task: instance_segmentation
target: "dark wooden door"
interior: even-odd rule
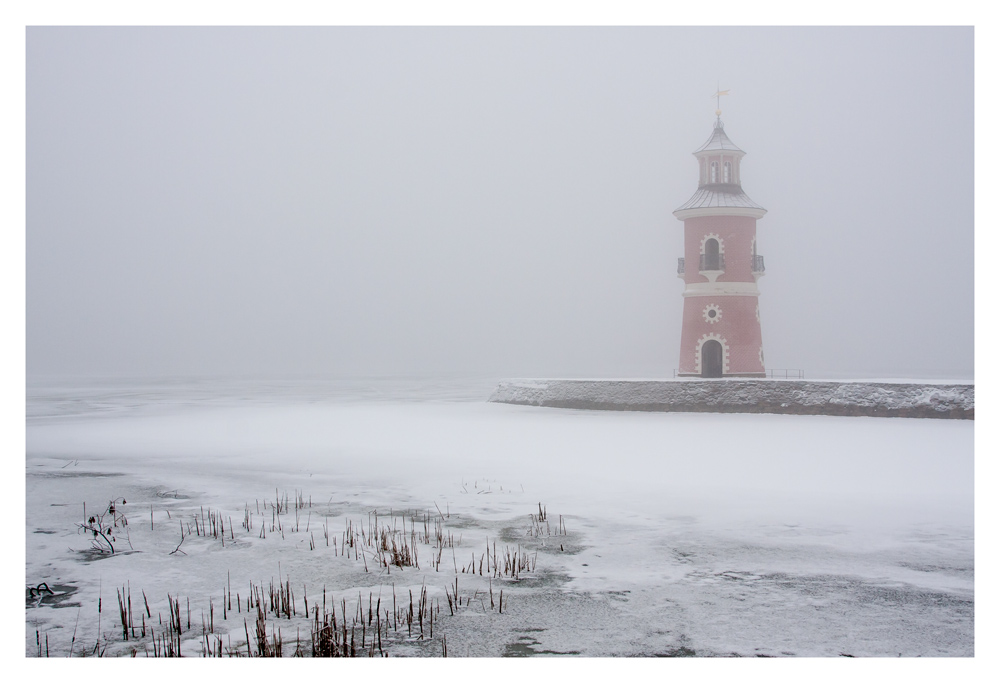
[[[707,340],[702,347],[702,372],[701,376],[705,378],[721,378],[723,374],[723,349],[721,344],[715,340]]]

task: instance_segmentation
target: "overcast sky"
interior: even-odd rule
[[[759,285],[765,356],[771,368],[803,368],[809,376],[973,377],[973,32],[971,28],[868,28],[29,28],[27,34],[27,375],[353,375],[415,373],[477,373],[498,375],[669,376],[678,363],[683,283],[675,274],[684,225],[671,215],[697,188],[696,150],[712,132],[717,82],[732,94],[721,102],[726,132],[747,154],[742,165],[743,189],[769,213],[758,222],[758,249],[768,268]]]

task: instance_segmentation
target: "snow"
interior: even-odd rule
[[[817,656],[973,655],[973,422],[960,420],[886,420],[852,417],[551,410],[486,402],[492,382],[357,381],[323,383],[123,383],[29,387],[26,468],[26,587],[45,582],[76,589],[62,604],[26,608],[25,654],[36,655],[36,629],[55,654],[66,656],[76,627],[75,651],[92,650],[98,639],[97,601],[103,599],[101,637],[108,655],[142,652],[148,641],[122,641],[115,588],[147,593],[152,615],[167,614],[167,594],[191,599],[193,627],[183,652],[199,655],[201,614],[214,599],[216,632],[245,650],[244,611],[220,623],[219,606],[227,580],[245,601],[247,584],[289,580],[301,608],[303,587],[311,602],[324,591],[351,610],[361,594],[401,595],[424,586],[444,607],[433,639],[399,639],[392,655],[440,655],[443,635],[451,657],[568,652],[594,656],[659,654]],[[339,539],[348,519],[367,525],[374,510],[384,519],[403,510],[427,514],[462,541],[435,571],[431,545],[418,544],[420,567],[378,572],[322,543],[322,522]],[[504,589],[505,614],[489,609],[488,578],[459,573],[459,594],[477,599],[453,617],[447,614],[445,591],[459,569],[482,554],[487,543],[530,551],[537,565],[518,580],[493,579],[492,590]],[[76,527],[84,515],[123,495],[133,551],[98,557]],[[294,532],[294,513],[284,514],[284,535],[242,529],[245,510],[285,494],[313,500]],[[176,554],[181,520],[191,520],[204,507],[235,521],[232,538],[187,537]],[[553,533],[562,515],[568,534],[527,536],[541,502]],[[283,637],[308,636],[308,620],[282,623]],[[269,511],[252,514],[258,524],[272,519]]]
[[[541,406],[596,409],[743,412],[771,412],[805,414],[856,415],[886,415],[894,413],[907,417],[956,417],[971,419],[974,414],[975,385],[962,383],[948,384],[898,383],[755,379],[680,380],[516,380],[501,381],[489,400],[495,402]]]

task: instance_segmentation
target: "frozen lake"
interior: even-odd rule
[[[308,645],[310,622],[301,613],[324,598],[364,620],[369,601],[425,592],[435,613],[434,635],[391,629],[381,646],[392,655],[489,656],[542,654],[752,656],[972,656],[974,622],[973,425],[972,421],[735,414],[626,413],[549,409],[485,403],[497,379],[264,382],[51,382],[28,385],[26,438],[26,586],[58,586],[57,594],[26,603],[26,655],[35,656],[47,635],[50,654],[153,653],[152,635],[124,638],[115,591],[129,591],[157,635],[168,614],[167,595],[190,602],[191,628],[181,636],[184,655],[199,655],[218,640],[225,653],[256,651],[254,620],[239,603],[219,617],[222,596],[287,581],[299,606],[296,615],[267,622],[281,628],[287,656],[294,652],[296,633]],[[354,555],[344,546],[352,529],[376,530],[382,525],[405,530],[421,566],[378,567],[379,554],[363,543]],[[119,497],[129,525],[126,539],[117,531],[114,554],[96,552],[78,525]],[[528,557],[517,578],[478,569],[496,548],[494,558]],[[223,538],[189,533],[208,513],[224,520]],[[449,544],[420,534],[439,528]],[[457,574],[460,607],[449,607]],[[504,590],[502,614],[495,599]]]

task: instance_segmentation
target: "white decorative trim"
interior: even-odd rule
[[[716,304],[708,304],[703,310],[702,315],[705,321],[711,324],[715,324],[721,320],[722,314],[721,308]]]
[[[768,211],[762,208],[742,207],[704,207],[702,208],[681,209],[674,212],[675,217],[679,220],[685,220],[691,218],[711,216],[743,216],[758,219],[762,218]]]
[[[763,347],[761,346],[759,350],[759,357],[761,366],[763,369],[765,365],[764,360]]]
[[[739,149],[722,149],[710,149],[693,152],[693,155],[700,159],[705,158],[731,156],[735,157],[738,161],[748,154],[744,151]]]
[[[686,297],[699,296],[759,296],[760,293],[755,282],[703,282],[699,283],[686,283],[682,296]]]
[[[724,244],[722,238],[716,233],[709,233],[702,238],[700,246],[700,254],[705,256],[705,247],[708,240],[714,239],[719,246],[719,253],[720,257],[724,256]],[[707,278],[710,283],[715,283],[719,277],[724,273],[724,270],[699,270],[699,274]]]
[[[723,375],[728,374],[729,370],[729,349],[725,339],[721,335],[714,333],[703,335],[696,344],[695,355],[695,374],[701,375],[702,371],[702,348],[706,341],[713,340],[717,341],[722,345],[723,353],[722,357],[723,365]]]
[[[759,325],[760,321],[759,302],[758,302],[755,307],[755,313],[756,319]]]
[[[700,248],[700,254],[705,255],[705,245],[709,239],[714,239],[718,242],[719,246],[719,253],[720,255],[724,254],[724,244],[722,238],[718,234],[714,233],[709,233],[704,236],[701,241]]]

